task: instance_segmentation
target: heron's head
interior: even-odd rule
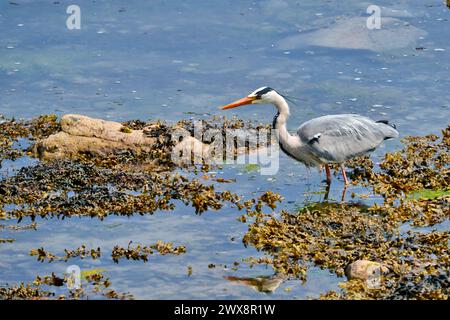
[[[234,108],[240,106],[251,104],[274,104],[280,96],[275,90],[269,87],[262,87],[252,92],[247,96],[234,102],[227,105],[221,107],[222,110]]]

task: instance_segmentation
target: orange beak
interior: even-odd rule
[[[256,98],[254,97],[247,97],[240,99],[230,104],[226,105],[220,108],[223,110],[234,108],[240,106],[251,104]]]

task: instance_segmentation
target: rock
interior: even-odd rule
[[[200,162],[208,156],[209,146],[203,143],[197,139],[191,136],[187,136],[180,142],[173,147],[173,152],[172,159],[175,163],[180,164],[184,163],[187,164],[191,161],[192,157],[196,163],[202,163]],[[186,155],[191,155],[187,157]]]
[[[61,122],[62,131],[70,135],[75,136],[97,138],[108,141],[116,142],[131,146],[138,145],[144,146],[153,145],[156,140],[143,134],[143,130],[131,130],[128,132],[121,131],[125,128],[121,123],[99,119],[95,119],[81,115],[69,114],[62,117]]]
[[[306,46],[315,46],[336,48],[351,49],[369,50],[378,52],[394,50],[414,46],[419,37],[425,36],[427,32],[411,25],[397,18],[382,17],[381,22],[381,29],[371,29],[367,28],[367,17],[355,17],[337,21],[334,25],[311,32],[307,32],[297,35],[288,37],[280,41],[278,45],[281,50],[290,50],[300,48]]]
[[[357,260],[348,265],[345,271],[346,276],[350,280],[354,279],[367,280],[377,276],[388,272],[390,270],[386,266],[380,263],[367,260]]]
[[[117,141],[111,141],[93,137],[79,136],[71,135],[65,132],[60,132],[51,136],[34,146],[35,154],[41,158],[50,159],[69,157],[74,157],[82,153],[97,154],[103,156],[120,150],[127,149],[131,147]]]
[[[62,131],[52,135],[45,139],[37,143],[34,147],[34,152],[37,157],[50,159],[75,156],[80,153],[90,153],[94,154],[105,155],[126,149],[138,149],[148,151],[155,145],[156,138],[147,136],[143,134],[143,130],[131,130],[131,133],[122,132],[123,125],[117,122],[108,121],[90,118],[82,115],[69,114],[63,116],[61,120]]]

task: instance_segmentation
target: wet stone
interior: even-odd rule
[[[384,273],[388,272],[388,268],[382,264],[378,262],[371,261],[365,260],[358,260],[348,265],[345,271],[346,276],[350,280],[355,279],[366,280],[376,276],[380,276]]]

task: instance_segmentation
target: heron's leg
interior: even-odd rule
[[[346,186],[350,184],[349,183],[348,179],[346,175],[345,168],[345,167],[342,163],[341,168],[341,169],[344,180]]]
[[[324,199],[324,203],[326,201],[328,201],[330,189],[330,184],[327,184],[325,191]]]
[[[328,164],[325,164],[326,178],[327,184],[330,185],[331,183],[331,175],[330,168]]]
[[[345,185],[343,189],[342,195],[341,202],[345,202],[345,200],[347,189],[347,185]]]

